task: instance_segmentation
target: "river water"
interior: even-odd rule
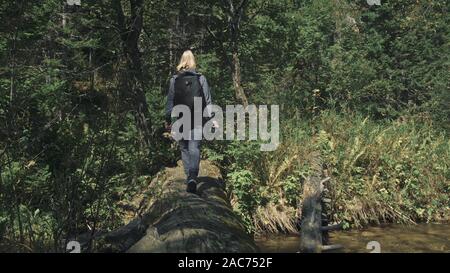
[[[369,252],[379,250],[381,252],[446,252],[450,253],[450,224],[420,224],[412,226],[397,225],[391,224],[357,230],[345,231],[336,231],[330,232],[330,244],[339,244],[343,246],[343,249],[331,251],[329,252]],[[300,237],[295,235],[276,235],[278,236],[263,237],[257,238],[256,241],[262,252],[274,253],[294,253],[298,251],[300,243]],[[367,248],[368,244],[375,246]]]

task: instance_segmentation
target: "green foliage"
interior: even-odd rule
[[[449,143],[444,134],[438,132],[432,129],[429,123],[418,118],[412,118],[406,121],[396,121],[390,124],[376,124],[370,120],[355,116],[347,122],[338,116],[326,114],[322,119],[323,133],[327,138],[328,146],[324,153],[332,167],[333,175],[336,179],[336,191],[333,197],[336,201],[337,217],[351,222],[358,226],[373,222],[384,221],[408,222],[445,220],[448,215],[448,195],[442,193],[448,192],[449,183],[448,170]],[[338,122],[345,126],[339,128],[332,122]],[[352,130],[342,130],[346,127]]]
[[[110,230],[122,224],[122,212],[119,202],[130,199],[164,166],[172,164],[179,156],[177,148],[172,142],[162,137],[167,83],[183,50],[191,47],[197,57],[199,71],[206,76],[212,89],[213,102],[221,106],[235,103],[230,62],[231,46],[237,45],[243,88],[251,104],[280,104],[282,143],[276,151],[269,153],[259,152],[259,143],[242,141],[205,143],[205,156],[219,164],[226,178],[232,202],[251,232],[295,231],[301,203],[302,183],[309,173],[311,160],[320,154],[332,172],[330,220],[345,222],[346,226],[359,226],[380,222],[409,222],[446,220],[449,216],[449,147],[448,132],[450,121],[449,36],[450,32],[449,1],[382,1],[382,6],[368,6],[366,1],[261,1],[251,1],[242,14],[238,42],[233,44],[226,9],[222,1],[199,3],[183,1],[143,1],[143,29],[136,44],[131,44],[121,29],[115,1],[82,1],[82,7],[70,8],[55,0],[35,1],[0,1],[0,124],[0,236],[21,251],[64,251],[63,240],[93,230]],[[150,147],[146,146],[137,120],[138,100],[147,103]],[[119,1],[123,10],[125,27],[131,27],[132,8],[129,1]],[[136,89],[142,90],[144,96],[136,99]]]
[[[255,209],[258,204],[258,200],[261,196],[258,186],[255,182],[256,182],[254,176],[251,171],[247,170],[238,170],[240,171],[230,172],[227,177],[227,181],[231,182],[231,187],[230,191],[234,194],[239,201],[239,204],[236,209],[244,219],[244,222],[251,232],[251,217]]]
[[[256,157],[241,146],[229,146],[226,154],[234,155],[238,154],[241,159],[238,168],[233,170],[228,178],[236,198],[237,208],[250,208],[245,217],[253,220],[251,230],[256,224],[260,230],[255,232],[264,232],[270,229],[259,223],[258,215],[254,215],[255,211],[273,204],[281,204],[295,211],[301,202],[301,184],[308,175],[312,160],[319,156],[323,159],[331,177],[328,196],[332,201],[330,212],[330,220],[334,222],[344,222],[348,228],[383,222],[395,222],[404,223],[446,221],[449,217],[450,161],[450,143],[446,134],[435,130],[430,122],[419,116],[410,116],[407,121],[402,119],[388,122],[381,122],[365,117],[360,114],[338,114],[333,111],[324,111],[311,124],[301,120],[292,120],[285,122],[284,141],[278,149],[285,156],[281,157],[260,154]],[[294,125],[291,134],[287,133],[290,125]],[[267,202],[262,202],[264,196],[270,196]],[[291,214],[292,221],[296,220],[297,214]],[[268,172],[263,177],[255,173]],[[248,157],[242,154],[248,152]]]

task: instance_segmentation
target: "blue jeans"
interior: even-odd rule
[[[191,140],[185,140],[183,139],[178,142],[180,147],[181,152],[181,156],[184,168],[184,171],[188,179],[197,179],[199,172],[200,156],[200,152],[201,140],[194,140],[194,130],[191,130]]]

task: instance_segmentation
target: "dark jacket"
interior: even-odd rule
[[[176,74],[172,76],[170,80],[168,94],[166,108],[166,112],[165,117],[167,122],[170,123],[171,121],[171,113],[174,106],[175,85],[175,81],[178,76],[178,74]],[[211,91],[206,79],[206,77],[199,73],[194,70],[189,69],[183,72],[191,73],[199,76],[200,85],[202,86],[202,89],[206,105],[212,105]],[[207,113],[208,113],[207,117],[210,118],[212,117],[212,113],[208,107]]]

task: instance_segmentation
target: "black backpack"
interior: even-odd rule
[[[200,112],[201,117],[203,112],[206,106],[206,100],[205,100],[202,86],[200,82],[200,75],[196,73],[185,71],[186,72],[181,72],[175,80],[174,88],[175,92],[174,97],[174,106],[182,104],[188,106],[191,111],[191,125],[195,124],[194,123],[194,110]],[[201,109],[194,109],[194,98],[199,96],[202,100],[202,105]],[[202,123],[206,122],[202,118]]]

